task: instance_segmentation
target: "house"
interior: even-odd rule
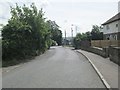
[[[104,40],[120,40],[120,11],[118,14],[114,16],[104,23],[102,24],[103,26],[103,35],[104,33],[103,37],[104,35]]]
[[[72,43],[73,38],[71,37],[65,37],[67,38],[63,37],[63,42],[62,40],[63,44],[69,45],[73,44]]]

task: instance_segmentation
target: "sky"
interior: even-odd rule
[[[10,6],[15,6],[15,3],[18,3],[18,5],[24,5],[22,4],[30,5],[33,1],[39,10],[40,9],[43,8],[44,13],[45,11],[45,16],[47,19],[48,20],[56,21],[56,23],[60,26],[60,30],[62,30],[63,36],[64,38],[65,34],[65,30],[68,38],[69,37],[71,36],[71,29],[73,29],[73,34],[75,37],[76,33],[81,33],[89,31],[91,31],[92,27],[92,25],[99,25],[99,26],[106,21],[112,17],[116,14],[118,13],[118,1],[120,0],[1,0],[0,3],[0,25],[1,23],[5,25],[10,17]]]

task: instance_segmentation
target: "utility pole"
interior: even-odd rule
[[[73,29],[71,27],[71,36],[73,39]]]
[[[71,43],[73,46],[73,27],[72,29],[73,25],[72,23],[71,32],[71,36],[72,40],[71,38]]]
[[[65,39],[64,43],[66,46],[66,29],[65,32]]]
[[[77,34],[78,27],[76,25],[76,36]]]
[[[73,23],[71,26],[71,36],[73,39]]]
[[[66,45],[66,28],[65,30],[65,34],[64,45]],[[64,22],[66,26],[67,20],[64,21]]]

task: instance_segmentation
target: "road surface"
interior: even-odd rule
[[[35,58],[36,59],[31,61],[27,63],[26,63],[15,69],[11,70],[8,72],[3,73],[3,88],[105,88],[105,87],[92,67],[86,58],[79,53],[76,52],[68,48],[60,47],[53,47],[44,54]]]

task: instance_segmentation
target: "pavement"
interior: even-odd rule
[[[105,86],[104,85],[95,71],[92,67],[88,60],[81,54],[80,54],[75,51],[65,47],[53,47],[44,54],[37,57],[33,60],[24,64],[22,64],[14,69],[4,69],[2,70],[7,70],[7,72],[3,71],[4,72],[2,75],[2,87],[5,88],[105,88]]]
[[[95,67],[98,71],[98,73],[100,73],[102,77],[108,85],[112,88],[118,88],[119,87],[118,82],[118,78],[119,80],[118,75],[120,75],[118,71],[120,67],[116,64],[109,60],[109,58],[104,58],[96,54],[82,50],[76,50],[79,52],[89,59],[91,62]]]

